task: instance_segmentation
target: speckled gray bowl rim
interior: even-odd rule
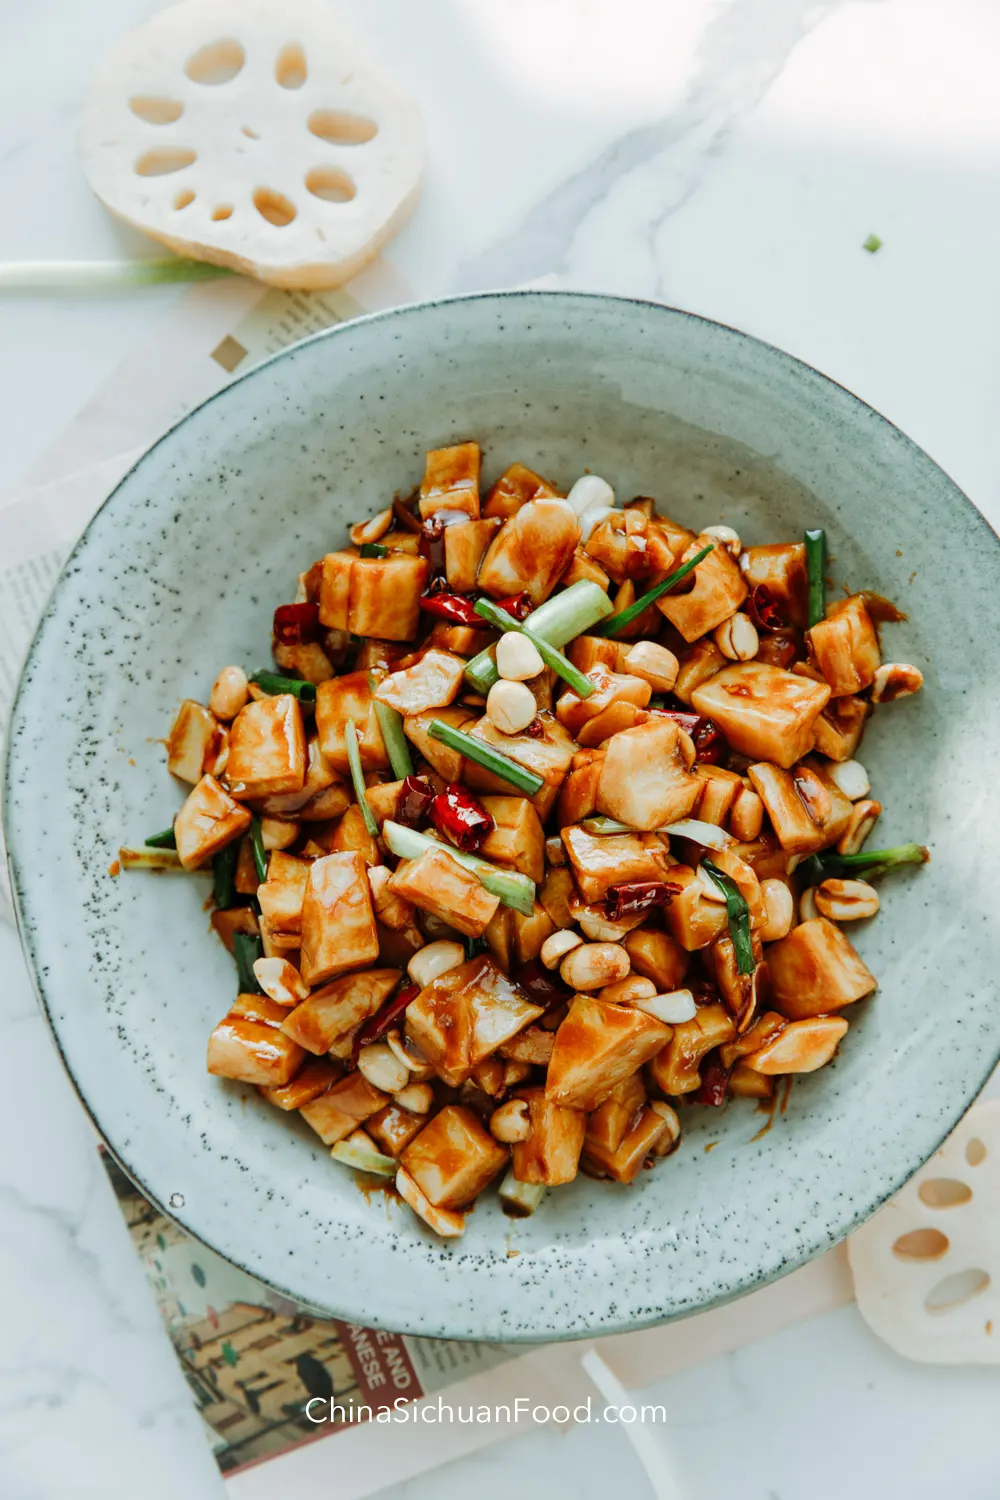
[[[666,314],[720,330],[744,342],[762,347],[776,360],[848,398],[868,417],[883,425],[901,447],[938,472],[991,545],[1000,546],[1000,535],[970,498],[934,459],[885,415],[846,386],[784,350],[733,325],[660,302],[580,289],[494,289],[416,301],[354,318],[315,333],[263,359],[170,425],[132,464],[94,514],[62,566],[24,656],[8,720],[9,729],[18,716],[21,694],[34,652],[52,616],[63,580],[84,548],[93,524],[149,456],[195,415],[275,363],[288,358],[304,346],[338,338],[364,324],[404,319],[440,308],[493,301],[541,300],[630,305],[656,317]],[[1000,1046],[988,1057],[977,1083],[942,1121],[940,1134],[931,1150],[915,1157],[860,1207],[828,1225],[797,1253],[788,1256],[775,1252],[773,1266],[720,1279],[713,1294],[666,1314],[654,1311],[647,1317],[593,1322],[591,1326],[509,1330],[503,1342],[523,1344],[579,1339],[637,1331],[718,1307],[780,1279],[835,1246],[895,1194],[946,1140],[988,1081],[1000,1059]],[[183,1213],[161,1202],[144,1183],[140,1172],[121,1156],[103,1129],[97,1104],[82,1092],[60,1040],[37,967],[19,880],[16,852],[8,838],[7,865],[19,938],[32,984],[51,1037],[83,1109],[114,1159],[160,1213],[271,1291],[307,1307],[296,1290],[268,1277],[203,1237]],[[0,814],[6,834],[12,797],[13,734],[8,733],[5,747]],[[386,1326],[374,1310],[312,1308],[323,1315],[347,1317],[376,1328]],[[442,1328],[436,1336],[424,1318],[418,1328],[394,1327],[393,1331],[428,1336],[477,1338],[475,1332],[459,1335]],[[443,1291],[448,1271],[442,1267]]]

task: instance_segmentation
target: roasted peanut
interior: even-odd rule
[[[502,635],[496,647],[496,665],[501,679],[517,682],[525,682],[539,675],[544,669],[544,663],[535,645],[528,637],[517,631],[512,631]]]
[[[763,802],[756,792],[745,785],[737,794],[729,815],[729,830],[735,838],[742,842],[751,842],[757,839],[760,834],[763,822]]]
[[[802,892],[799,901],[799,924],[815,919],[819,915],[815,897],[815,887],[809,887]]]
[[[423,988],[442,974],[462,963],[465,958],[465,951],[462,945],[456,942],[442,939],[426,945],[411,957],[407,965],[407,971],[411,980]]]
[[[866,797],[871,787],[870,780],[865,767],[857,760],[849,759],[841,762],[832,762],[827,768],[827,774],[843,794],[853,802]]]
[[[718,524],[704,528],[702,534],[711,538],[721,544],[734,560],[738,560],[742,551],[741,538],[734,528],[724,524]]]
[[[352,543],[357,546],[367,543],[378,542],[389,530],[392,523],[393,513],[391,507],[384,510],[367,520],[356,524],[351,528],[350,535]]]
[[[296,840],[300,832],[300,823],[289,821],[284,821],[274,818],[262,817],[260,825],[263,845],[264,849],[268,851],[288,849]]]
[[[209,703],[209,708],[216,718],[228,721],[234,719],[248,700],[249,688],[247,675],[240,666],[230,665],[223,668],[212,687]]]
[[[564,957],[574,949],[582,945],[583,939],[579,934],[569,929],[562,929],[551,934],[543,943],[539,954],[541,961],[546,968],[551,969],[558,967]]]
[[[881,804],[873,800],[862,800],[855,803],[848,826],[838,842],[836,851],[843,855],[858,853],[871,833],[882,810]]]
[[[647,1014],[669,1025],[679,1025],[691,1020],[696,1015],[697,1007],[692,991],[687,988],[670,992],[657,994],[634,1001],[635,1008],[643,1010]]]
[[[672,651],[653,642],[644,640],[622,650],[622,664],[617,668],[621,672],[639,677],[648,682],[656,693],[672,691],[677,678],[679,667],[678,659]]]
[[[878,912],[880,903],[877,891],[866,881],[830,878],[822,882],[814,891],[815,905],[820,915],[835,921],[848,921],[871,917]]]
[[[759,935],[762,942],[776,941],[787,935],[791,928],[794,917],[794,900],[789,886],[783,881],[777,878],[769,878],[761,882],[761,893],[764,902],[766,918]]]
[[[289,962],[279,957],[265,957],[254,960],[253,969],[255,977],[267,997],[280,1005],[293,1006],[308,998],[310,990],[303,980],[297,968]]]
[[[434,1098],[433,1090],[428,1083],[415,1084],[411,1083],[397,1092],[394,1097],[394,1102],[401,1108],[415,1114],[427,1114],[433,1106]]]
[[[394,1094],[402,1090],[407,1084],[409,1077],[409,1070],[386,1043],[375,1042],[361,1048],[358,1057],[358,1070],[369,1084],[387,1094]]]
[[[521,1099],[512,1099],[502,1105],[491,1114],[489,1122],[489,1129],[494,1138],[506,1144],[527,1140],[530,1134],[530,1124],[527,1103]]]
[[[642,1001],[656,994],[656,987],[652,980],[636,974],[630,974],[629,976],[603,988],[599,993],[599,998],[613,1003],[639,1006]]]
[[[722,654],[731,661],[748,661],[755,657],[759,648],[759,639],[757,630],[747,615],[738,612],[716,627],[713,636],[715,643]]]
[[[559,970],[561,978],[574,991],[589,991],[599,989],[625,978],[630,970],[630,959],[625,949],[617,944],[604,942],[579,945],[562,959]]]
[[[648,1106],[667,1126],[652,1148],[652,1154],[661,1157],[669,1154],[678,1146],[681,1135],[681,1127],[680,1120],[675,1110],[664,1101],[652,1100]]]
[[[537,704],[534,696],[525,683],[501,679],[490,689],[486,704],[486,713],[492,724],[503,733],[513,735],[526,728],[537,715]]]
[[[920,690],[923,684],[923,676],[920,670],[911,664],[893,663],[884,663],[876,671],[870,695],[872,703],[885,703],[914,694]]]

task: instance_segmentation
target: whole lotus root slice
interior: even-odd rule
[[[322,0],[184,0],[124,37],[98,69],[84,107],[79,140],[86,174],[93,189],[112,212],[181,254],[220,264],[284,288],[325,288],[347,282],[403,224],[418,194],[424,154],[422,123],[416,106],[363,58]]]

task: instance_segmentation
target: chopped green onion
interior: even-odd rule
[[[263,944],[260,935],[237,932],[234,936],[234,956],[237,968],[238,994],[251,994],[264,993],[253,971],[253,965],[256,960],[264,956]]]
[[[41,262],[23,261],[0,264],[0,289],[15,290],[73,290],[112,289],[127,286],[199,281],[233,274],[229,268],[178,256],[169,256],[120,261],[89,260],[58,262]]]
[[[464,852],[428,835],[391,820],[386,820],[381,834],[389,850],[400,859],[416,859],[429,850],[443,851],[480,880],[485,889],[498,896],[502,903],[529,916],[534,912],[535,885],[528,877],[517,871],[504,869],[478,857]]]
[[[517,632],[522,634],[535,646],[545,665],[557,673],[581,699],[587,699],[595,690],[595,684],[577,668],[556,648],[529,628],[528,624],[516,621],[505,611],[499,608],[491,600],[481,599],[475,605],[475,612],[489,623],[504,632]]]
[[[235,872],[238,856],[239,840],[232,842],[219,851],[213,858],[213,897],[216,910],[224,910],[236,905],[237,895],[235,887]]]
[[[875,233],[870,233],[861,245],[863,249],[871,254],[875,253],[882,247],[883,243],[882,239]]]
[[[562,647],[609,614],[613,607],[604,590],[591,580],[582,580],[539,606],[529,617],[531,630],[535,639],[541,638],[556,648]],[[494,656],[495,648],[490,647],[474,657],[466,668],[465,678],[473,690],[485,695],[499,679]]]
[[[808,624],[810,628],[825,618],[826,608],[825,566],[826,560],[826,535],[824,529],[811,529],[804,532],[808,583]]]
[[[509,1217],[527,1217],[535,1212],[543,1199],[546,1190],[544,1184],[524,1183],[515,1178],[512,1169],[506,1175],[499,1189],[499,1194],[504,1211]]]
[[[119,850],[119,861],[123,870],[136,869],[181,871],[182,867],[178,853],[174,850],[167,848],[159,848],[122,846]]]
[[[169,828],[144,839],[144,845],[149,848],[176,849],[176,838],[173,826]]]
[[[250,834],[251,838],[251,846],[258,879],[262,882],[266,881],[268,870],[268,854],[264,847],[261,819],[260,814],[254,813],[252,817]]]
[[[413,766],[409,745],[403,729],[403,717],[397,710],[375,699],[375,713],[393,772],[398,780],[413,774]]]
[[[529,796],[536,794],[544,785],[543,779],[536,773],[522,766],[511,758],[479,739],[463,731],[456,729],[439,719],[433,719],[428,727],[431,736],[470,759],[486,770],[510,783]]]
[[[594,633],[606,637],[612,637],[631,624],[648,608],[686,576],[713,550],[713,544],[709,544],[688,561],[622,611],[614,615],[595,628]]]
[[[366,796],[366,790],[360,756],[360,750],[356,727],[353,719],[347,719],[344,735],[351,778],[356,799],[360,807],[366,830],[373,839],[379,836],[379,828],[374,814]]]
[[[376,542],[367,542],[361,544],[359,550],[359,554],[361,558],[383,558],[388,556],[389,549],[385,546]]]
[[[866,850],[855,854],[841,855],[832,850],[810,856],[799,868],[809,883],[815,883],[827,878],[848,878],[862,876],[870,880],[904,866],[924,864],[930,860],[930,850],[926,847],[913,842],[880,850]]]
[[[395,1177],[399,1165],[395,1160],[372,1149],[367,1149],[342,1141],[335,1144],[330,1151],[332,1159],[356,1170],[379,1176]]]
[[[316,685],[310,682],[286,676],[266,670],[262,670],[251,675],[250,682],[258,686],[269,695],[293,694],[300,702],[310,705],[316,702]]]
[[[750,930],[749,909],[746,900],[733,880],[708,859],[702,859],[702,865],[725,898],[727,911],[729,930],[734,947],[738,970],[741,975],[753,975],[756,967]]]

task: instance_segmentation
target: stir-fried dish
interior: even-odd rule
[[[329,552],[300,575],[296,598],[273,613],[273,671],[224,666],[205,705],[185,700],[168,738],[168,770],[192,787],[171,828],[122,853],[122,865],[214,870],[214,928],[236,960],[239,994],[208,1040],[208,1072],[255,1086],[276,1109],[299,1112],[342,1165],[392,1180],[401,1198],[440,1236],[460,1235],[471,1203],[496,1178],[508,1212],[525,1214],[580,1173],[627,1183],[677,1148],[684,1106],[771,1097],[779,1078],[823,1068],[848,1030],[847,1010],[877,986],[844,929],[880,908],[873,877],[929,857],[920,845],[867,849],[882,810],[856,754],[872,709],[920,689],[917,667],[882,661],[878,625],[900,615],[879,596],[857,593],[826,604],[824,533],[747,548],[727,524],[692,531],[640,496],[619,507],[607,481],[587,473],[565,495],[525,466],[513,464],[480,499],[480,448],[471,442],[428,453],[420,491],[352,527],[350,547]]]

